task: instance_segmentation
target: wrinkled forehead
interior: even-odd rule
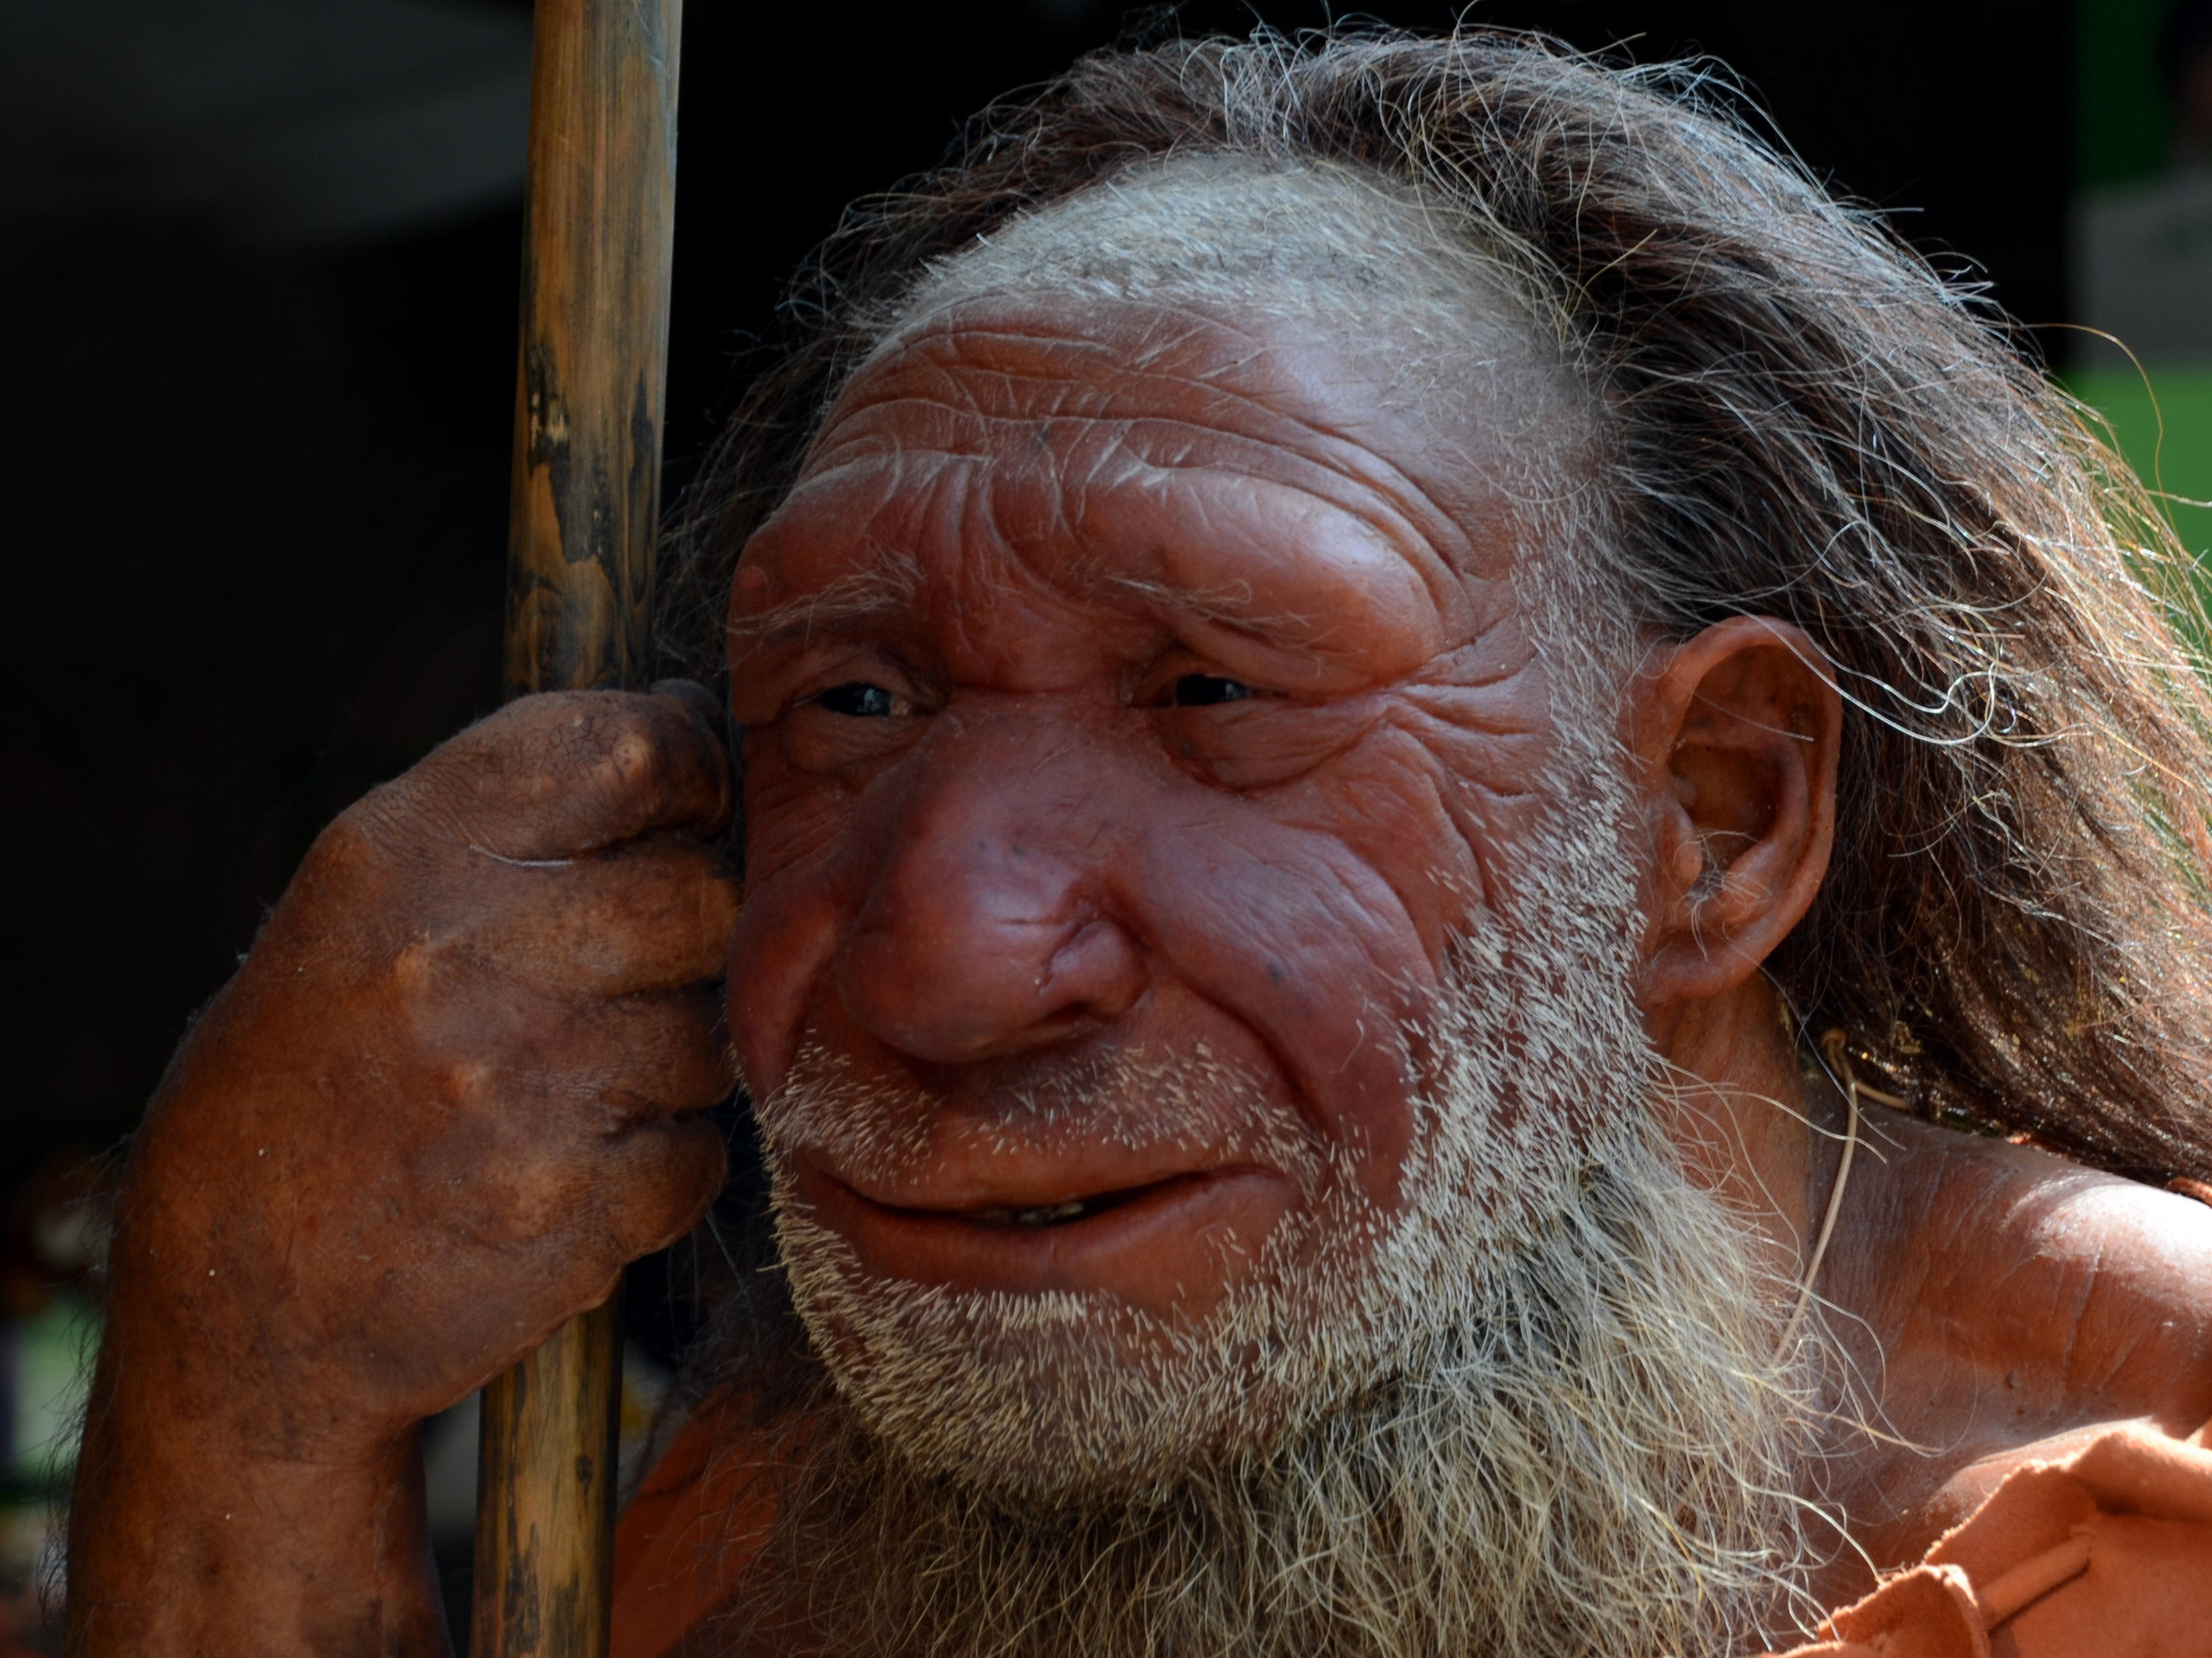
[[[1430,612],[1447,632],[1468,624],[1468,590],[1505,577],[1543,505],[1573,489],[1582,421],[1576,388],[1480,262],[1439,249],[1416,205],[1370,181],[1198,158],[1098,187],[1023,221],[933,272],[838,396],[787,501],[745,554],[733,619],[812,594],[817,611],[838,596],[894,606],[957,565],[973,597],[1032,578],[1059,587],[1154,585],[1262,614],[1273,596],[1325,627],[1348,604],[1381,613]]]

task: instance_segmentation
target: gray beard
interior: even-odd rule
[[[1646,1655],[1743,1649],[1780,1619],[1803,1576],[1798,1478],[1809,1446],[1809,1346],[1777,1354],[1784,1291],[1759,1266],[1745,1226],[1686,1176],[1651,1121],[1664,1078],[1628,993],[1635,917],[1608,811],[1559,817],[1551,864],[1512,907],[1455,945],[1445,1013],[1420,1033],[1431,1078],[1395,1216],[1364,1208],[1345,1169],[1318,1161],[1301,1171],[1314,1195],[1305,1233],[1282,1227],[1245,1281],[1153,1367],[1117,1360],[1100,1329],[1137,1314],[1077,1296],[976,1295],[872,1278],[776,1185],[778,1242],[811,1352],[769,1356],[720,1378],[755,1400],[803,1396],[760,1456],[776,1516],[751,1564],[740,1643],[896,1658],[1084,1654],[1100,1658]],[[773,1171],[807,1135],[869,1133],[869,1102],[827,1064],[805,1064],[759,1114]],[[1174,1109],[1173,1079],[1154,1077],[1152,1098]],[[1286,1143],[1262,1124],[1254,1143]]]

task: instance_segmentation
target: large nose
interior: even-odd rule
[[[924,1062],[962,1063],[1067,1040],[1117,1019],[1139,1000],[1148,976],[1141,948],[1112,913],[1099,809],[1108,782],[1067,735],[1018,719],[996,719],[963,731],[940,729],[909,759],[927,778],[903,793],[879,843],[883,852],[866,898],[837,953],[837,984],[848,1012],[882,1042]]]

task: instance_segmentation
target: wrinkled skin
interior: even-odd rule
[[[70,1615],[83,1651],[439,1651],[445,1637],[428,1571],[415,1425],[510,1365],[574,1312],[604,1299],[624,1261],[679,1236],[713,1196],[726,1167],[719,1131],[696,1114],[726,1096],[732,1078],[717,993],[738,898],[729,873],[693,838],[726,821],[732,797],[712,699],[690,696],[532,698],[477,726],[347,814],[319,839],[240,972],[197,1022],[133,1145],[111,1259],[109,1316],[77,1495]],[[376,1588],[320,1592],[339,1563],[357,1560]],[[204,1608],[179,1583],[215,1590]]]
[[[945,1103],[893,1174],[809,1161],[800,1192],[877,1272],[968,1286],[1103,1288],[1171,1318],[1201,1314],[1300,1195],[1262,1156],[1217,1142],[1162,1149],[1073,1111],[1010,1125],[1012,1093],[1129,1056],[1206,1056],[1285,1106],[1388,1204],[1409,1142],[1413,1075],[1369,1033],[1431,1006],[1449,930],[1512,888],[1554,731],[1511,570],[1529,531],[1500,483],[1509,443],[1547,441],[1542,409],[1502,386],[1462,428],[1439,433],[1396,406],[1326,332],[1183,312],[1001,302],[948,316],[862,374],[835,412],[799,489],[745,552],[733,596],[734,716],[746,728],[746,903],[698,841],[729,809],[709,722],[684,696],[536,698],[469,731],[326,832],[235,981],[193,1031],[134,1149],[116,1247],[112,1308],[72,1537],[71,1618],[82,1653],[439,1651],[413,1463],[415,1423],[495,1373],[699,1214],[721,1174],[720,1149],[696,1114],[729,1085],[728,1042],[756,1094],[773,1089],[810,1043],[859,1073],[912,1076]],[[2030,1442],[2128,1417],[2184,1431],[2212,1413],[2212,1215],[2028,1150],[1893,1121],[1858,1167],[1821,1282],[1907,1448],[1853,1439],[1827,1478],[1878,1563],[1910,1558]],[[1741,617],[1647,656],[1620,709],[1643,809],[1632,844],[1648,923],[1638,995],[1662,1051],[1705,1083],[1672,1125],[1691,1167],[1736,1200],[1790,1274],[1833,1177],[1837,1102],[1807,1088],[1758,966],[1802,915],[1826,871],[1841,708],[1806,641],[1782,623]],[[1136,1190],[1133,1200],[1061,1228],[1009,1228],[1005,1211]],[[707,1003],[729,950],[727,1029]],[[1847,1596],[1864,1569],[1845,1562],[1820,1588]]]

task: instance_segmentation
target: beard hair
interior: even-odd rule
[[[1788,1289],[1760,1265],[1745,1224],[1686,1175],[1653,1119],[1667,1082],[1631,996],[1636,906],[1616,832],[1625,800],[1603,765],[1556,793],[1544,864],[1452,944],[1442,1015],[1402,1039],[1428,1058],[1418,1128],[1395,1215],[1367,1204],[1346,1165],[1259,1123],[1251,1134],[1296,1172],[1312,1198],[1210,1314],[1183,1330],[1097,1295],[992,1295],[874,1278],[788,1195],[787,1149],[843,1133],[847,1152],[897,1156],[893,1111],[817,1056],[762,1111],[781,1259],[810,1348],[720,1375],[741,1396],[793,1401],[758,1457],[775,1514],[747,1571],[744,1640],[845,1654],[1197,1658],[1197,1655],[1607,1655],[1730,1651],[1753,1644],[1796,1595],[1805,1558],[1796,1486],[1811,1441],[1812,1341],[1777,1352]],[[1097,1094],[1173,1113],[1192,1089],[1234,1081],[1146,1071]],[[1131,1337],[1163,1358],[1130,1363]]]

